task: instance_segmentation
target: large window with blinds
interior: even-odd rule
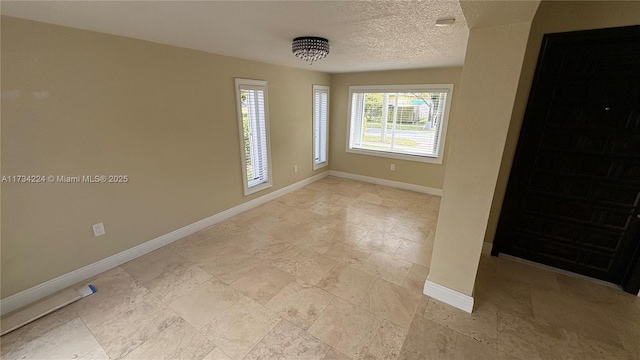
[[[429,85],[351,86],[349,93],[349,114],[350,118],[348,131],[347,152],[433,163],[442,163],[447,124],[453,88],[453,84],[433,84]]]
[[[248,195],[272,186],[270,159],[269,127],[268,112],[267,82],[259,80],[235,79],[239,129],[243,167],[244,194]]]
[[[328,165],[328,156],[327,152],[328,144],[328,121],[329,99],[329,87],[317,85],[313,85],[313,149],[314,159],[313,166],[314,170]]]

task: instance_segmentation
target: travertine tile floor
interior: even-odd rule
[[[1,338],[2,359],[46,358],[119,359],[548,359],[640,359],[640,298],[610,288],[501,258],[482,257],[475,294],[476,308],[470,315],[421,294],[427,275],[439,205],[438,197],[329,177],[216,225],[91,279],[99,292]]]

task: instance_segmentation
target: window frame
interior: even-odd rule
[[[453,84],[412,84],[408,85],[373,85],[349,86],[348,103],[346,145],[346,152],[363,155],[405,160],[428,163],[442,164],[443,160],[449,116],[453,97]],[[438,130],[438,139],[437,156],[406,154],[368,149],[354,148],[351,143],[353,136],[351,131],[354,126],[354,119],[352,119],[353,94],[358,93],[369,92],[373,93],[380,92],[432,92],[434,91],[447,92],[447,97],[442,118],[442,124]]]
[[[329,125],[330,95],[330,87],[322,85],[312,85],[312,140],[313,146],[312,150],[313,170],[316,170],[328,166],[329,162],[329,149],[328,145]],[[319,146],[316,134],[317,121],[316,114],[316,93],[326,93],[327,98],[326,105],[326,118],[324,131],[324,135],[320,141],[324,142],[325,156],[325,161],[316,161],[316,150]],[[324,129],[320,129],[321,133]]]
[[[242,167],[242,176],[244,195],[245,196],[264,190],[273,186],[270,139],[269,120],[268,89],[267,81],[261,80],[246,79],[240,78],[235,78],[236,108],[238,119],[238,123],[240,146],[240,152]],[[266,148],[267,169],[266,173],[267,179],[263,182],[254,185],[250,185],[247,176],[247,166],[244,141],[244,131],[242,111],[241,90],[262,90],[264,95],[264,121]]]

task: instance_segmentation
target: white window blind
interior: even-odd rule
[[[244,192],[245,196],[272,186],[270,163],[270,151],[267,104],[267,81],[236,79],[236,91],[238,110],[238,116],[243,167]]]
[[[385,86],[350,86],[350,116],[347,151],[369,155],[397,158],[419,161],[441,163],[453,85],[407,85]]]
[[[328,164],[327,152],[328,142],[328,120],[329,98],[329,87],[317,85],[313,85],[313,124],[314,134],[313,138],[314,154],[314,170],[322,167]]]

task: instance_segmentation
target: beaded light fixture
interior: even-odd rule
[[[297,37],[293,40],[292,47],[292,51],[294,55],[306,61],[311,65],[315,61],[325,58],[329,53],[330,48],[328,40],[324,38],[307,36],[303,37]]]

